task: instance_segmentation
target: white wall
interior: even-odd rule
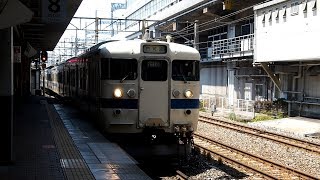
[[[274,0],[254,7],[255,15],[255,42],[254,61],[257,62],[283,61],[320,60],[320,51],[319,47],[320,37],[320,13],[319,15],[320,4],[320,0]],[[299,8],[297,14],[292,14],[291,2],[297,2]],[[279,17],[277,21],[276,17],[278,12],[277,9],[279,9]],[[304,12],[305,4],[307,5],[306,12]],[[313,9],[315,1],[316,3],[316,9]],[[283,15],[286,10],[286,16],[284,19]],[[270,14],[272,14],[271,20],[269,22]],[[265,21],[263,24],[263,17],[265,17]]]
[[[184,11],[189,8],[205,0],[183,0],[178,3],[174,4],[174,5],[164,9],[163,11],[159,12],[158,12],[154,15],[147,19],[156,20],[162,20],[174,15],[183,11]]]
[[[160,21],[175,15],[180,15],[187,9],[197,4],[206,1],[204,0],[183,0],[179,2],[177,1],[172,5],[166,7],[160,11],[156,12],[148,18],[145,19],[149,20],[156,20]],[[123,17],[126,17],[136,11],[144,5],[150,1],[151,0],[140,0],[136,6],[132,7],[125,12],[127,13],[124,13]],[[122,32],[115,36],[114,38],[123,38],[133,33],[131,32]],[[139,25],[134,25],[136,26],[130,27],[126,30],[128,31],[139,31]],[[156,21],[149,21],[144,25],[148,26],[152,26],[155,22]],[[136,36],[138,35],[133,35]]]

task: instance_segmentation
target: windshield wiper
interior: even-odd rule
[[[187,81],[185,76],[182,72],[181,74],[183,78],[185,84],[186,82],[187,84]]]
[[[123,83],[124,80],[129,77],[132,73],[133,72],[129,72],[128,74],[123,77],[120,81],[120,83]]]

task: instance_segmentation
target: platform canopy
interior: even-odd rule
[[[49,51],[54,49],[60,38],[64,32],[75,13],[83,0],[65,0],[61,1],[49,0],[0,0],[0,29],[7,28],[7,27],[14,26],[17,33],[19,39],[25,42],[29,45],[36,50],[44,50]]]

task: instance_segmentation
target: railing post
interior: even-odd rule
[[[248,108],[248,104],[250,103],[248,103],[249,101],[250,100],[246,100],[246,111],[249,112]]]

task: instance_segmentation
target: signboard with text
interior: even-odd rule
[[[42,0],[42,19],[44,22],[51,23],[59,23],[65,21],[65,19],[67,15],[66,9],[67,1],[63,0]]]
[[[111,10],[113,11],[119,9],[126,9],[127,8],[127,4],[125,3],[111,3]]]

